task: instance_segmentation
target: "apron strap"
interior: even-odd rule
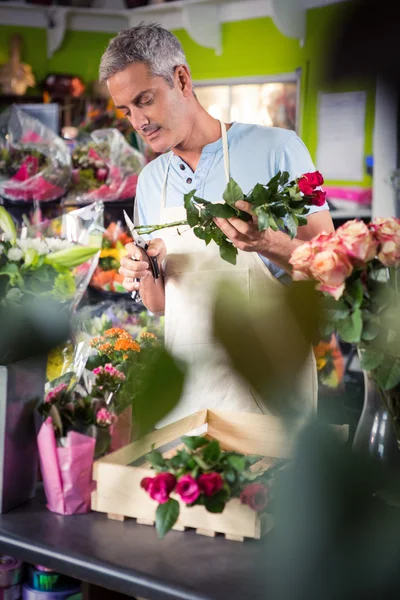
[[[168,176],[169,170],[173,156],[173,152],[171,150],[167,163],[165,171],[163,183],[162,187],[161,200],[161,210],[165,209],[166,205],[167,185]]]
[[[224,165],[225,174],[227,182],[228,183],[229,183],[230,177],[230,165],[228,145],[227,134],[225,123],[221,120],[220,119],[221,131],[222,145],[223,149]]]

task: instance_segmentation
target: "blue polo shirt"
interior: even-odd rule
[[[266,184],[279,171],[288,171],[292,179],[300,176],[305,173],[316,171],[307,148],[295,132],[284,129],[234,122],[227,132],[230,163],[230,175],[247,195],[257,183]],[[222,140],[220,139],[203,147],[200,159],[195,172],[177,155],[173,155],[168,174],[166,201],[166,208],[182,206],[184,194],[196,189],[196,195],[211,202],[220,202],[227,183],[224,169]],[[160,223],[161,194],[167,165],[171,151],[151,161],[143,170],[139,177],[136,197],[135,216],[136,224],[147,225]],[[266,258],[260,256],[273,274],[278,278],[282,277],[286,272]],[[318,207],[312,207],[308,215],[328,209],[328,204]]]

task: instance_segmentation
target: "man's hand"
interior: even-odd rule
[[[249,252],[256,252],[262,254],[266,252],[271,242],[271,236],[274,232],[269,229],[260,232],[258,228],[258,221],[256,215],[253,213],[251,204],[245,201],[237,201],[236,207],[252,216],[252,220],[247,222],[239,218],[235,217],[227,219],[215,218],[214,221],[227,237],[238,249]]]
[[[119,273],[124,276],[123,287],[129,292],[139,290],[140,286],[140,282],[136,282],[135,279],[143,280],[152,275],[150,264],[145,252],[139,247],[132,243],[128,243],[125,247],[129,255],[122,258]],[[156,257],[159,265],[162,263],[166,255],[166,246],[162,239],[158,238],[150,241],[147,252],[149,256]]]

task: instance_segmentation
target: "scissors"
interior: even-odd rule
[[[141,236],[138,233],[135,229],[134,224],[128,215],[125,210],[123,210],[125,221],[128,228],[132,236],[135,245],[139,247],[144,250],[149,261],[150,266],[152,271],[152,275],[155,282],[160,276],[160,271],[156,257],[152,257],[147,254],[148,244],[146,240]],[[140,302],[141,301],[139,291],[134,291],[132,294],[133,301]],[[135,278],[136,283],[137,282],[141,281],[137,278]],[[132,260],[138,260],[133,258],[132,258]]]

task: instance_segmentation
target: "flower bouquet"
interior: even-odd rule
[[[36,202],[46,202],[56,200],[65,194],[69,184],[71,173],[71,160],[69,151],[64,141],[39,121],[30,116],[17,106],[14,105],[3,113],[0,119],[0,195],[10,201]]]
[[[175,524],[179,517],[180,505],[177,499],[170,497],[173,492],[187,507],[202,506],[210,513],[222,513],[228,501],[233,498],[239,498],[241,503],[260,513],[266,510],[273,495],[274,475],[287,461],[283,459],[278,461],[271,467],[263,468],[263,456],[248,456],[232,451],[222,451],[218,440],[211,440],[202,436],[182,436],[183,447],[171,458],[166,458],[157,450],[153,448],[146,458],[156,472],[155,477],[146,477],[142,479],[141,486],[158,505],[156,512],[156,530],[161,539]]]
[[[290,260],[294,280],[312,279],[316,281],[316,286],[323,294],[322,306],[323,316],[321,331],[324,336],[336,331],[343,341],[357,345],[362,367],[368,374],[392,418],[397,438],[400,444],[400,404],[399,400],[400,368],[400,331],[399,322],[400,294],[399,277],[400,255],[400,220],[395,218],[376,218],[368,225],[358,219],[347,222],[331,234],[322,233],[299,247],[294,251]]]
[[[91,141],[81,146],[77,145],[73,150],[72,157],[74,169],[70,196],[81,202],[92,202],[96,200],[110,201],[127,199],[135,197],[138,176],[145,164],[145,158],[127,142],[121,132],[115,128],[95,130],[91,134]]]
[[[122,284],[123,280],[123,276],[119,274],[120,259],[126,255],[125,245],[132,242],[132,238],[125,232],[120,222],[112,222],[107,228],[103,236],[102,248],[100,254],[99,262],[90,282],[90,286],[103,292],[108,292],[120,294],[128,294]]]
[[[86,374],[80,381],[73,382],[73,373],[69,373],[52,383],[43,402],[39,407],[39,412],[45,418],[38,435],[38,444],[41,469],[49,510],[62,514],[73,514],[84,513],[90,511],[91,476],[93,460],[102,456],[109,450],[111,439],[110,429],[117,419],[111,400],[125,379],[125,375],[110,364],[94,370],[90,377]]]
[[[78,269],[93,258],[98,252],[98,246],[82,246],[64,239],[49,237],[36,237],[18,238],[17,233],[13,220],[4,207],[0,207],[0,229],[3,233],[0,244],[0,302],[6,302],[19,303],[28,302],[30,298],[40,296],[51,296],[62,302],[69,302],[74,298],[77,291],[76,280],[74,276],[74,269]]]
[[[236,264],[237,249],[215,223],[214,218],[229,218],[236,217],[245,221],[256,220],[260,231],[270,228],[276,232],[279,228],[289,234],[292,239],[296,236],[298,226],[307,225],[306,216],[311,205],[322,206],[325,202],[325,192],[317,188],[324,183],[322,175],[318,172],[308,173],[290,181],[289,172],[279,172],[266,184],[258,184],[246,195],[237,183],[231,178],[223,194],[224,203],[213,203],[197,197],[194,189],[183,197],[187,216],[186,220],[168,224],[139,226],[135,228],[140,234],[147,235],[168,227],[178,227],[188,225],[193,229],[193,233],[208,245],[212,240],[218,245],[221,258],[232,264]],[[237,203],[243,200],[253,205],[254,217],[238,208]]]

